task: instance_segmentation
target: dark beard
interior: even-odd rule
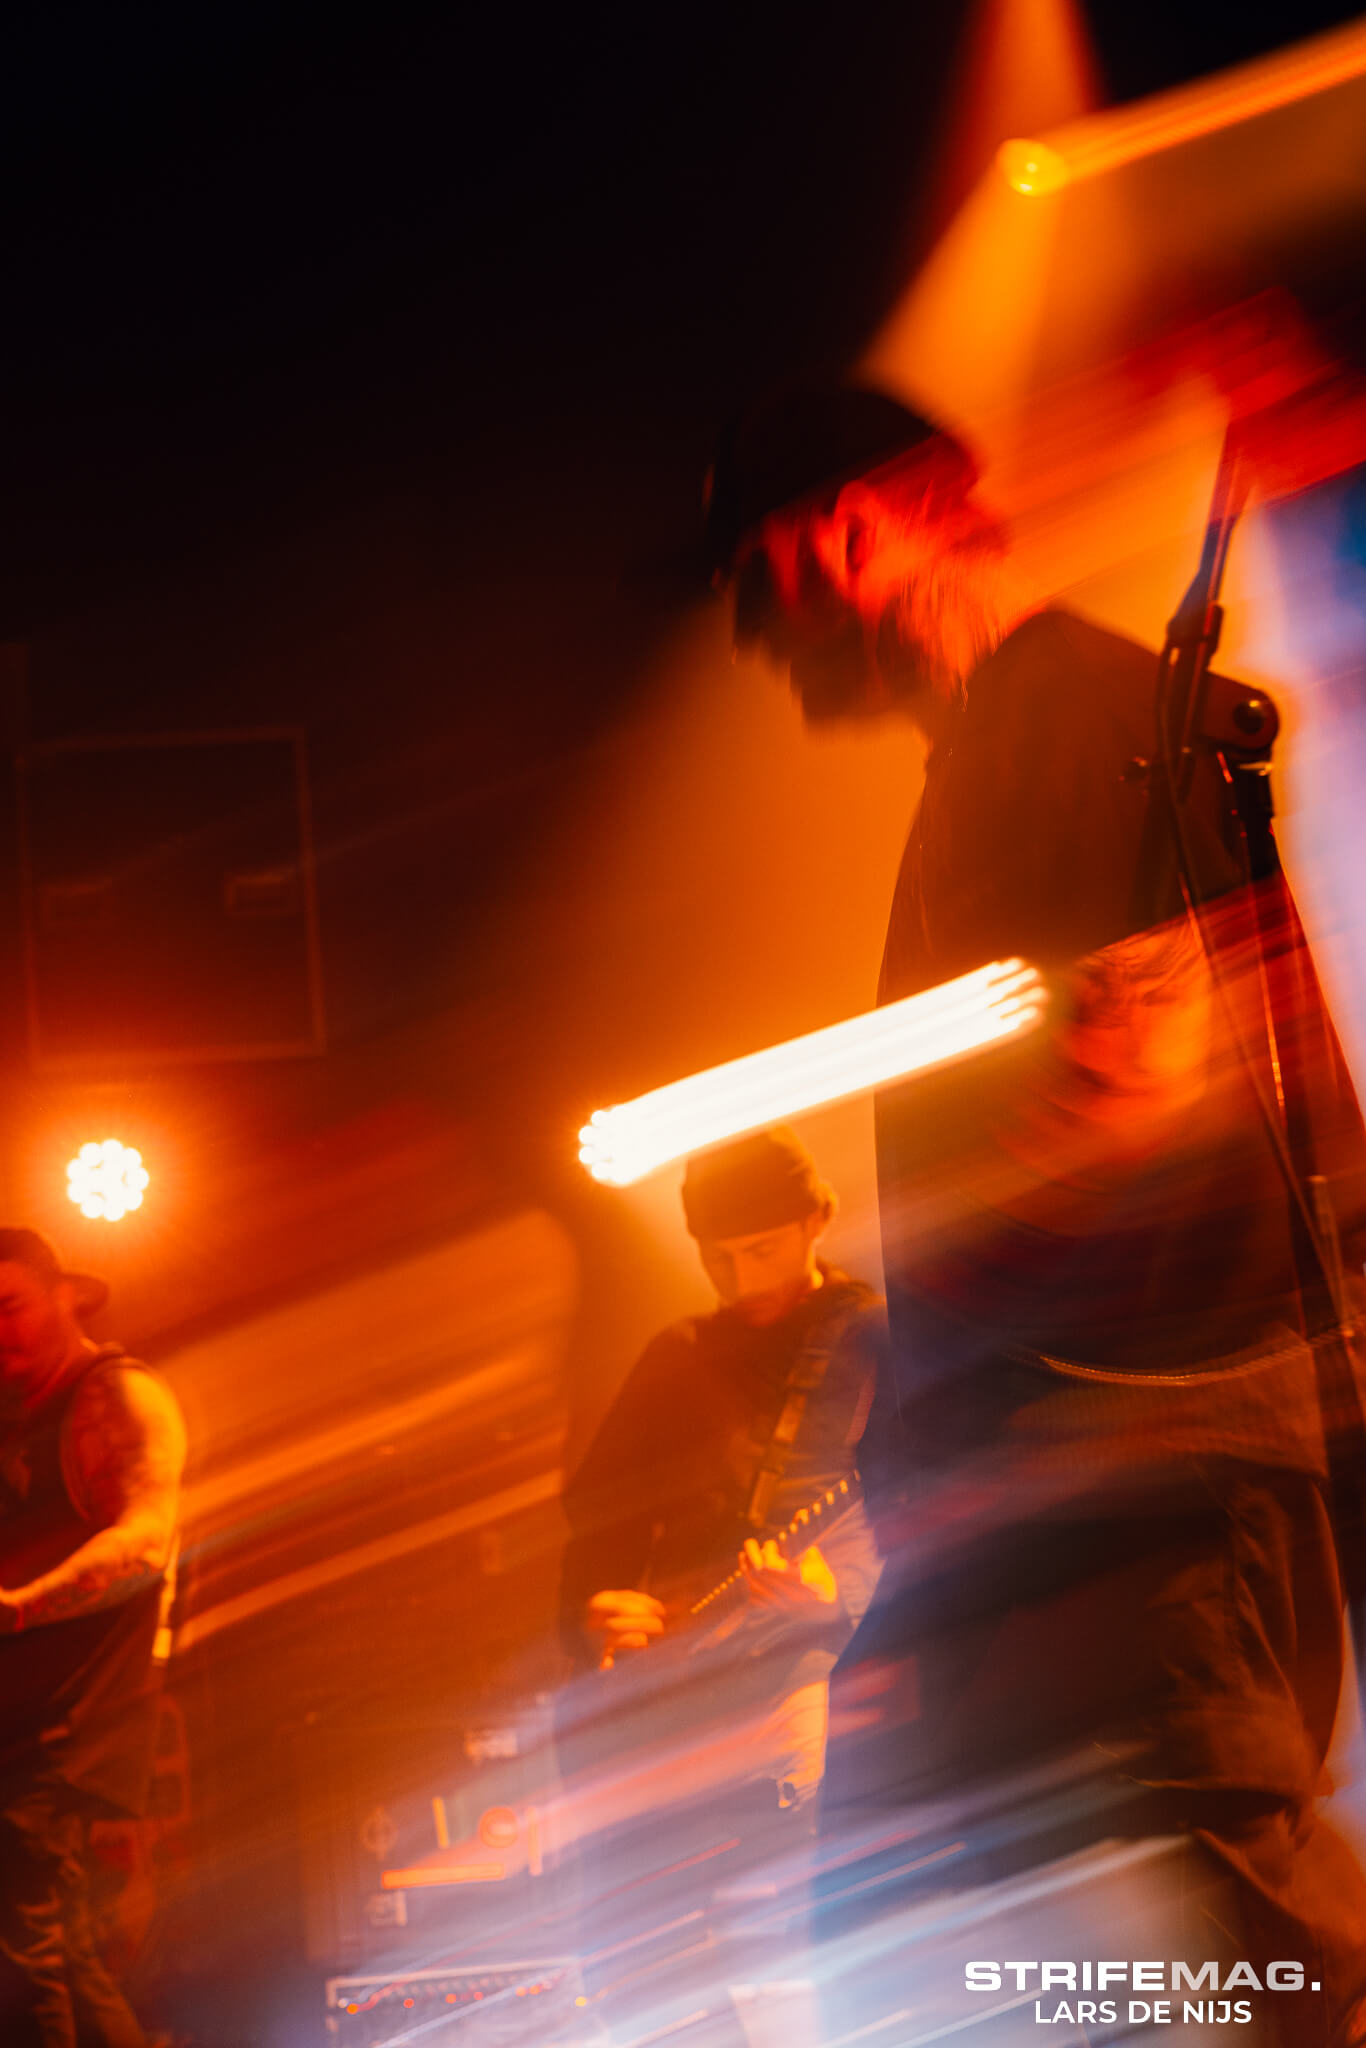
[[[861,621],[854,614],[838,633],[811,647],[800,649],[791,660],[792,686],[800,701],[804,718],[812,724],[874,716],[884,707],[879,704]]]
[[[876,637],[876,659],[881,673],[898,702],[912,708],[917,698],[933,687],[936,661],[934,652],[921,639],[909,637],[897,603],[894,599],[884,608]]]

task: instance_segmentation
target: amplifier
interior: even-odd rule
[[[588,2009],[577,1959],[561,1957],[546,1960],[332,1978],[326,1983],[327,2034],[343,2048],[386,2048],[386,2044],[421,2040],[424,2048],[509,2048],[603,2048],[609,2037]]]
[[[391,1973],[506,1954],[510,1946],[562,1955],[572,1944],[565,1877],[544,1813],[554,1805],[554,1765],[545,1710],[532,1704],[495,1727],[453,1727],[451,1723],[313,1726],[296,1743],[300,1801],[298,1829],[309,1957],[324,1974]]]

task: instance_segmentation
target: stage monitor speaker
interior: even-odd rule
[[[271,729],[75,739],[31,745],[19,757],[19,818],[30,1056],[38,1069],[87,1071],[114,1067],[311,1055],[326,1049],[306,759],[301,730]]]

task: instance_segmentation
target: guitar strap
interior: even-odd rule
[[[759,1458],[744,1520],[756,1531],[769,1522],[771,1506],[791,1456],[811,1395],[822,1386],[832,1357],[864,1303],[859,1291],[841,1289],[843,1299],[828,1313],[818,1315],[785,1379],[783,1401],[770,1436]]]

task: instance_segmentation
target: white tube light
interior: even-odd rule
[[[667,1163],[810,1110],[950,1063],[1037,1026],[1047,1005],[1046,987],[1038,971],[1019,959],[993,963],[946,984],[788,1042],[699,1073],[593,1115],[581,1131],[580,1159],[593,1178],[614,1186],[628,1186]]]

